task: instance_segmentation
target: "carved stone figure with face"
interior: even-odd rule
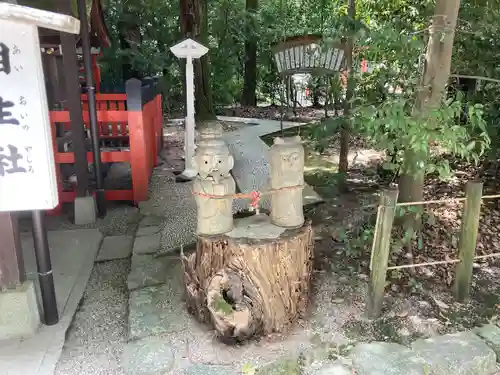
[[[218,144],[216,141],[212,141],[205,144],[199,144],[195,156],[194,164],[196,165],[199,176],[203,179],[212,178],[215,183],[219,183],[220,180],[229,176],[230,172],[234,165],[234,160],[227,147],[223,142]]]
[[[193,184],[193,188],[197,205],[197,233],[201,235],[214,235],[226,233],[233,229],[233,225],[232,204],[233,200],[232,196],[235,192],[236,188],[235,182],[230,172],[234,164],[234,160],[227,145],[222,138],[223,130],[220,123],[216,122],[208,127],[200,130],[198,139],[196,152],[193,161],[198,171],[198,175]],[[216,198],[210,197],[211,195],[220,196],[227,196],[223,198]]]
[[[271,220],[275,225],[288,228],[301,226],[304,222],[303,209],[303,200],[302,189],[296,186],[304,185],[304,149],[302,145],[300,136],[286,138],[275,138],[274,143],[270,150],[270,185],[272,189],[293,188],[279,191],[271,195]]]

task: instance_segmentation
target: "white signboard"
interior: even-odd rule
[[[42,66],[37,26],[33,24],[0,20],[0,211],[47,210],[57,206],[58,200],[54,156],[48,108]]]

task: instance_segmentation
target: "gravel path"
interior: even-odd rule
[[[95,265],[78,311],[75,316],[72,325],[68,330],[62,354],[56,368],[55,375],[120,375],[125,374],[120,363],[120,358],[126,339],[127,331],[126,326],[128,299],[128,291],[126,285],[126,279],[130,269],[130,259],[96,263]]]

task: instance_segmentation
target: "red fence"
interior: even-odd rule
[[[101,159],[103,163],[125,162],[130,164],[132,177],[132,189],[126,190],[105,190],[105,196],[107,200],[140,202],[148,199],[148,186],[153,167],[157,165],[158,155],[163,146],[163,120],[161,95],[157,89],[157,85],[143,86],[139,80],[134,79],[127,81],[127,94],[96,94],[97,119],[99,126],[101,140],[116,140],[129,145],[120,149],[109,151],[101,151]],[[61,204],[74,201],[76,194],[75,190],[64,191],[61,171],[58,165],[75,163],[75,156],[73,152],[64,152],[59,149],[56,134],[56,127],[62,127],[65,131],[70,129],[70,114],[68,110],[50,112],[60,203],[53,213],[61,213]],[[86,129],[90,129],[87,94],[82,96],[83,121]],[[92,163],[93,157],[91,152],[87,152],[87,160]]]

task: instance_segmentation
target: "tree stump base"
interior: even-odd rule
[[[313,252],[313,233],[310,221],[296,229],[285,229],[271,225],[266,215],[259,215],[248,218],[236,220],[235,230],[225,235],[215,236],[198,236],[196,252],[186,256],[182,255],[186,289],[186,300],[189,311],[201,322],[213,325],[223,341],[240,342],[251,338],[276,332],[285,333],[299,318],[304,316],[309,300]]]

